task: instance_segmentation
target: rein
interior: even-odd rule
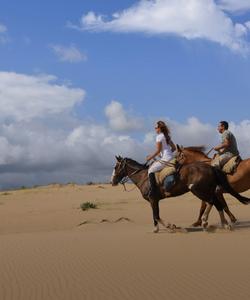
[[[126,187],[126,185],[125,184],[129,181],[130,177],[138,173],[144,169],[139,169],[137,170],[136,170],[130,174],[130,175],[123,178],[120,182],[120,184],[122,184],[124,188],[124,191],[129,192],[134,191],[132,190],[136,189],[137,186],[135,185],[131,190],[127,190]],[[125,163],[124,166],[125,167],[126,167]]]
[[[207,156],[212,152],[213,148],[213,147],[206,153],[206,157]]]

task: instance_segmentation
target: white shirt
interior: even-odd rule
[[[166,139],[163,133],[161,133],[156,136],[156,142],[161,142],[162,145],[162,149],[160,155],[161,160],[166,161],[171,161],[169,160],[173,159],[173,153],[169,144],[167,144]]]

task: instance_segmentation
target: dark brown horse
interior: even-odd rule
[[[159,196],[156,200],[148,197],[149,187],[148,172],[148,168],[141,164],[129,158],[116,157],[117,161],[111,179],[112,185],[116,185],[126,178],[128,177],[139,189],[144,199],[150,202],[153,212],[154,232],[159,232],[159,222],[166,228],[171,229],[171,224],[165,225],[165,224],[160,217],[159,208],[159,200],[169,197],[173,197],[184,194],[190,191],[201,200],[206,202],[209,204],[202,218],[202,222],[203,228],[206,228],[208,223],[208,216],[213,204],[219,212],[222,226],[228,227],[228,223],[223,212],[224,207],[222,202],[219,201],[215,192],[217,185],[221,185],[226,190],[244,204],[248,204],[250,200],[240,195],[233,190],[228,183],[225,175],[219,170],[212,167],[207,164],[198,162],[181,166],[181,167],[178,173],[178,178],[177,182],[169,193],[165,193],[163,186],[159,186]]]
[[[250,158],[246,159],[247,160],[242,160],[238,166],[237,171],[231,175],[227,175],[228,181],[232,188],[239,193],[246,191],[250,188]],[[204,152],[206,148],[204,146],[192,147],[179,147],[177,144],[177,153],[178,151],[177,157],[179,161],[184,164],[187,164],[195,162],[202,162],[206,163],[210,165],[212,160],[212,159],[207,156]],[[223,204],[225,208],[224,209],[229,216],[233,224],[236,220],[236,219],[228,207],[222,194],[228,192],[225,190],[218,190],[217,196]],[[192,225],[196,226],[200,226],[202,223],[202,217],[205,211],[206,207],[206,202],[203,201],[199,213],[198,220]]]

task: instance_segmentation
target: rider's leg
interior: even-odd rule
[[[156,161],[149,167],[148,174],[150,186],[149,193],[149,198],[152,199],[157,199],[158,197],[158,192],[156,180],[155,175],[154,173],[161,170],[163,167],[163,166],[160,162]]]

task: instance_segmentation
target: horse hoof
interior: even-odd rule
[[[193,226],[191,227],[198,227],[202,225],[202,222],[201,221],[197,221],[191,225]]]
[[[173,225],[172,223],[171,228],[173,230],[177,229],[177,227],[174,223]]]
[[[209,222],[205,221],[201,223],[203,224],[202,225],[203,229],[207,229],[208,223]]]
[[[168,223],[165,227],[166,231],[169,233],[174,233],[175,232],[173,228],[173,225],[170,223]]]
[[[159,231],[159,226],[156,226],[153,231],[153,233],[158,233]]]
[[[224,223],[223,228],[229,231],[232,231],[233,229],[233,227],[229,224],[225,224]]]

